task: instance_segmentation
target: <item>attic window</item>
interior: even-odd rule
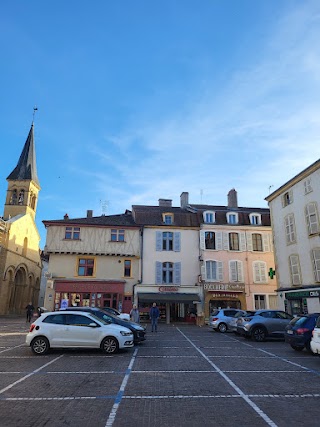
[[[173,214],[171,213],[163,213],[163,222],[166,224],[173,224]]]
[[[249,216],[250,220],[250,224],[253,225],[261,225],[261,215],[258,213],[250,213]]]
[[[211,211],[205,211],[203,214],[203,218],[205,223],[215,223],[215,212]]]

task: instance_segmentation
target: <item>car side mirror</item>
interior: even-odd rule
[[[95,323],[90,323],[88,326],[94,328],[99,327],[101,326]]]

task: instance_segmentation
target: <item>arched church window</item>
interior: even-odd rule
[[[15,205],[17,204],[17,191],[16,189],[12,191],[11,199],[10,200],[10,204]]]
[[[24,190],[21,190],[19,194],[18,204],[21,205],[23,204],[24,200],[24,194],[25,194]]]

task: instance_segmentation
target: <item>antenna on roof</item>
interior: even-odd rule
[[[204,189],[200,189],[200,198],[202,204],[203,190]]]
[[[269,188],[269,195],[271,193],[271,189],[273,186],[274,185],[270,185]]]
[[[101,215],[105,216],[107,211],[109,201],[108,203],[108,200],[100,200],[101,211]]]

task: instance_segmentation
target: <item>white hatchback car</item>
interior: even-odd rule
[[[114,324],[110,324],[103,320],[89,313],[81,312],[63,311],[65,312],[50,312],[43,314],[30,326],[30,330],[26,338],[26,344],[30,346],[33,352],[37,355],[43,355],[47,353],[50,348],[99,348],[104,352],[108,354],[116,353],[120,349],[131,348],[134,344],[132,331],[125,327]]]
[[[313,353],[318,354],[320,354],[320,317],[318,317],[316,324],[312,332],[312,336],[310,344],[310,347]]]

